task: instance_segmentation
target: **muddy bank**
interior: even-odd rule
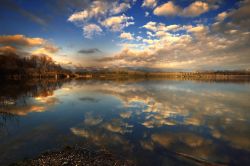
[[[36,158],[32,159],[29,159],[12,164],[10,165],[13,166],[65,166],[116,166],[133,166],[136,164],[132,161],[128,161],[130,160],[123,159],[119,156],[117,156],[105,150],[93,151],[85,148],[79,147],[67,147],[61,150],[45,152]]]

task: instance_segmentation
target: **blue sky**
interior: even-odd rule
[[[110,67],[122,66],[127,67],[148,67],[172,69],[195,70],[222,69],[250,69],[249,45],[250,5],[249,0],[238,1],[234,0],[174,0],[170,1],[166,0],[126,0],[122,1],[108,0],[35,0],[2,0],[0,7],[0,51],[4,51],[13,47],[20,52],[29,52],[29,54],[45,54],[52,57],[59,63],[70,66],[87,67],[93,66]],[[38,37],[42,42],[27,44],[30,46],[25,45],[23,41],[30,41]],[[54,48],[52,52],[47,49],[48,45]]]

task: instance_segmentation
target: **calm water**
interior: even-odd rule
[[[170,80],[124,81],[117,82],[111,81],[80,80],[82,81],[30,83],[1,83],[0,94],[0,165],[5,165],[21,159],[33,157],[47,150],[59,148],[69,145],[78,145],[96,148],[105,148],[114,153],[129,159],[135,160],[138,165],[192,165],[207,162],[231,165],[250,165],[250,83],[245,83],[181,81]]]

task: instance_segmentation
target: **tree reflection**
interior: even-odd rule
[[[17,125],[18,123],[18,116],[15,115],[11,113],[4,112],[0,112],[0,135],[3,135],[8,132],[8,130],[7,123],[10,122],[16,122]]]
[[[23,80],[21,81],[5,81],[0,83],[0,111],[15,115],[21,115],[26,114],[33,111],[41,111],[45,105],[40,104],[30,100],[35,99],[46,102],[47,105],[55,103],[58,100],[55,98],[48,98],[49,97],[53,96],[53,92],[57,89],[61,87],[64,82],[63,81],[49,80]]]

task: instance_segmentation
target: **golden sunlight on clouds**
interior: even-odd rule
[[[11,53],[16,53],[16,48],[11,46],[3,46],[1,47],[0,48],[0,53],[8,53],[6,54]]]
[[[96,34],[101,34],[102,30],[101,27],[95,24],[88,24],[83,27],[84,35],[85,37],[90,39]]]
[[[111,15],[118,14],[130,8],[131,7],[129,3],[124,3],[126,2],[121,3],[115,2],[117,1],[112,2],[106,1],[93,1],[93,3],[87,8],[85,10],[73,13],[68,19],[68,21],[75,22],[79,22],[86,21],[92,18],[103,17],[106,15]]]
[[[200,1],[196,1],[192,3],[188,6],[185,8],[181,8],[181,7],[174,4],[174,2],[170,1],[168,1],[168,2],[154,9],[154,14],[160,16],[174,16],[176,15],[186,17],[193,17],[198,16],[209,11],[210,9],[214,9],[218,6],[211,4],[209,4],[205,2]]]
[[[223,21],[228,15],[228,13],[227,12],[223,12],[219,14],[218,14],[216,18],[218,21]]]
[[[116,16],[110,17],[104,20],[101,24],[106,27],[111,29],[113,31],[120,31],[124,28],[129,26],[130,25],[134,24],[133,19],[133,17],[129,17],[125,15],[120,15],[122,16]]]
[[[192,17],[197,16],[209,11],[210,7],[208,3],[200,1],[195,1],[186,8],[183,9],[183,11],[182,15],[185,16],[190,16]]]
[[[24,116],[28,114],[34,112],[38,112],[36,113],[42,112],[46,110],[46,107],[42,105],[28,105],[26,106],[19,106],[18,108],[16,107],[10,107],[8,108],[8,112],[14,115]]]
[[[249,42],[250,38],[249,25],[249,0],[244,0],[235,4],[236,6],[220,11],[223,4],[219,1],[212,0],[206,1],[195,1],[184,3],[173,1],[162,2],[157,0],[145,0],[140,2],[133,0],[121,2],[113,0],[84,1],[84,7],[76,10],[68,15],[66,23],[72,22],[83,31],[82,35],[90,41],[83,41],[83,46],[78,42],[74,44],[75,48],[69,48],[63,44],[59,47],[47,39],[36,37],[29,37],[21,34],[0,36],[0,53],[6,52],[20,54],[24,57],[34,54],[37,55],[46,55],[51,57],[68,68],[99,67],[133,67],[158,68],[195,71],[198,70],[232,70],[249,69],[249,65],[250,58],[247,53],[250,51]],[[78,50],[80,46],[89,47],[89,42],[94,44],[94,49],[101,50],[89,56],[85,53],[80,55]],[[138,20],[138,16],[130,13],[136,12],[132,8],[138,3],[140,3],[138,12],[142,10],[145,21]],[[98,42],[110,40],[104,46]],[[206,18],[211,13],[216,13],[210,18]],[[178,22],[179,19],[191,20],[187,21]],[[74,43],[74,41],[70,41],[68,44]],[[97,36],[101,38],[94,38]]]
[[[212,158],[217,160],[225,155],[218,155],[216,151],[218,144],[213,144],[213,139],[220,139],[228,142],[230,147],[245,150],[249,150],[249,145],[246,140],[250,138],[250,135],[246,132],[250,128],[245,125],[244,121],[248,116],[247,111],[243,111],[249,106],[247,98],[247,92],[237,94],[237,99],[235,99],[235,93],[231,91],[225,91],[222,89],[206,89],[209,85],[203,86],[198,83],[196,87],[183,87],[183,84],[170,81],[164,82],[164,86],[160,88],[157,83],[150,84],[150,86],[146,85],[142,82],[136,83],[120,83],[112,82],[104,83],[91,81],[78,84],[74,84],[72,92],[81,93],[92,92],[95,94],[109,95],[121,101],[121,106],[119,105],[113,109],[100,112],[99,110],[88,110],[84,111],[84,118],[83,122],[71,128],[71,132],[92,142],[96,145],[113,146],[119,146],[119,149],[131,147],[129,140],[126,135],[132,133],[137,132],[138,125],[153,132],[145,132],[142,137],[138,138],[139,144],[143,148],[151,151],[160,146],[174,152],[187,154],[193,156],[200,157],[204,159],[208,159]],[[163,132],[160,128],[177,128],[181,130],[175,133],[171,132]],[[203,135],[204,129],[211,137],[207,137]],[[107,111],[112,114],[112,118],[107,118]],[[234,102],[234,106],[226,104]],[[181,125],[184,127],[186,132],[183,132]],[[241,130],[237,130],[240,126]],[[158,130],[150,130],[152,129],[160,129]],[[193,151],[194,147],[197,150]],[[231,133],[238,133],[233,135]]]
[[[12,35],[0,36],[0,44],[4,44],[8,45],[11,44],[25,46],[40,46],[44,44],[45,42],[45,40],[41,38],[30,38],[23,35],[18,34],[16,35]]]
[[[132,149],[131,145],[128,141],[118,134],[115,133],[102,130],[99,129],[93,130],[81,128],[70,128],[71,132],[76,135],[84,138],[87,139],[96,145],[109,146],[119,146],[119,149],[127,150]]]
[[[15,52],[19,51],[23,52],[24,51],[30,51],[26,49],[28,48],[31,49],[31,54],[40,54],[51,55],[57,52],[59,49],[58,47],[46,40],[42,38],[32,38],[17,34],[17,35],[0,36],[0,44],[5,45],[7,45],[2,47],[1,48],[0,52],[5,51]]]
[[[44,57],[51,60],[52,61],[56,60],[56,62],[54,63],[65,65],[64,61],[65,62],[70,64],[72,59],[68,60],[70,59],[66,57],[58,56],[60,52],[61,48],[60,48],[50,41],[42,38],[33,38],[26,36],[18,34],[15,35],[7,35],[0,36],[0,54],[5,54],[10,55],[8,54],[16,55],[21,58],[26,57],[36,56],[39,57]]]
[[[111,10],[111,13],[116,14],[118,14],[122,12],[127,10],[127,9],[131,8],[131,7],[129,3],[123,3],[125,2],[119,4],[115,4]]]
[[[104,2],[100,1],[94,1],[92,5],[88,9],[78,12],[75,13],[71,15],[68,19],[68,21],[74,22],[88,20],[86,19],[91,19],[93,17],[97,17],[103,14],[107,11],[107,8],[108,4]]]
[[[133,40],[134,38],[131,33],[122,32],[120,35],[120,38],[129,40]]]
[[[165,16],[169,15],[171,16],[179,14],[180,10],[181,10],[180,7],[177,6],[171,1],[168,2],[154,9],[154,14],[160,16]]]
[[[157,4],[157,0],[144,0],[142,6],[143,7],[148,7],[152,8],[156,6]]]

